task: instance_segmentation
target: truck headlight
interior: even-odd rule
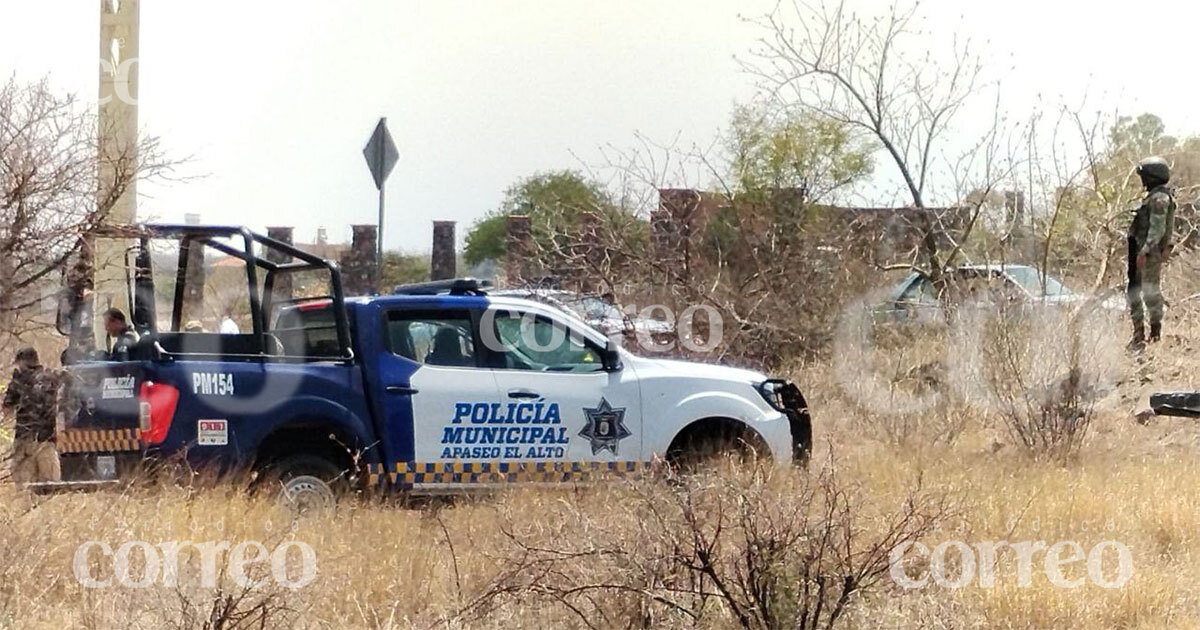
[[[782,398],[781,390],[786,385],[786,381],[779,379],[769,379],[755,386],[757,390],[771,407],[781,412],[786,412],[786,407]]]

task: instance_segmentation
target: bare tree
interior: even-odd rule
[[[45,289],[52,285],[70,257],[84,247],[88,237],[102,224],[135,178],[162,175],[173,166],[164,159],[155,138],[143,138],[131,147],[101,150],[98,138],[103,134],[98,116],[73,97],[56,94],[46,81],[25,85],[12,78],[0,88],[0,282],[0,317],[4,324],[0,332],[10,340],[26,334],[48,322],[28,315],[51,293]]]
[[[766,32],[746,69],[759,78],[771,95],[785,105],[803,108],[861,130],[875,139],[899,175],[914,209],[927,209],[929,183],[936,170],[943,139],[955,118],[980,85],[981,63],[968,42],[954,41],[950,56],[935,60],[929,51],[914,51],[908,43],[918,38],[915,5],[907,8],[894,5],[882,17],[863,17],[850,12],[843,2],[814,5],[797,0],[783,4],[759,21]],[[921,211],[921,255],[928,273],[938,282],[944,261],[939,260],[937,236],[939,218]]]

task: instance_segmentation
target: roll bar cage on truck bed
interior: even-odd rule
[[[310,360],[314,357],[286,354],[270,333],[266,316],[276,306],[323,300],[331,301],[339,357],[348,361],[354,359],[340,271],[333,263],[283,242],[238,226],[210,226],[167,224],[142,224],[106,227],[95,233],[97,239],[135,240],[136,244],[127,249],[125,259],[133,274],[125,270],[132,326],[146,338],[140,345],[143,357],[148,352],[156,356],[220,356],[224,358],[254,359],[267,357]],[[214,335],[206,340],[202,334],[191,334],[185,350],[177,339],[183,331],[183,313],[189,289],[189,264],[205,258],[192,255],[196,247],[209,248],[245,263],[245,281],[252,332],[232,339]],[[74,287],[66,289],[59,310],[58,331],[71,339],[70,363],[98,355],[91,329],[92,307],[84,290]],[[158,324],[151,243],[155,240],[178,240],[179,250],[169,329],[161,331]],[[278,299],[275,290],[286,277],[316,270],[328,275],[328,294],[295,299]],[[240,241],[237,247],[217,239]],[[129,253],[136,255],[129,265]]]
[[[172,417],[200,414],[205,418],[224,417],[188,391],[197,372],[215,381],[197,380],[197,388],[233,388],[235,372],[249,384],[266,372],[251,363],[308,364],[289,369],[298,379],[328,373],[329,368],[353,368],[355,356],[340,271],[333,263],[281,241],[235,226],[143,224],[102,227],[81,244],[79,257],[64,274],[66,287],[60,296],[56,328],[70,339],[62,360],[68,374],[61,399],[65,424],[57,433],[65,481],[29,484],[32,490],[43,491],[104,486],[116,482],[117,470],[133,470],[149,455],[180,453],[187,457],[205,447],[171,432]],[[191,287],[209,274],[197,274],[188,266],[203,263],[208,249],[242,262],[245,276],[223,274],[219,283],[237,292],[236,301],[249,305],[249,332],[231,334],[185,330],[185,311],[198,309],[204,287]],[[93,322],[98,308],[127,307],[131,325],[141,338],[125,360],[115,360],[96,339]],[[171,241],[179,247],[168,326],[160,326],[156,287],[154,263],[170,268],[175,251],[153,245],[153,241]],[[96,251],[112,252],[126,263],[123,291],[118,274],[109,272],[100,290],[92,264]],[[229,452],[238,451],[229,420],[214,420],[228,432]],[[285,282],[305,295],[295,300],[278,289]],[[277,309],[275,321],[268,321],[273,309]],[[284,328],[290,322],[301,322],[294,328]],[[273,405],[269,399],[263,402],[264,410]],[[318,331],[319,344],[309,336]],[[313,327],[310,315],[319,319]]]

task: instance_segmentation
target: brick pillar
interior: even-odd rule
[[[654,251],[658,254],[666,253],[672,251],[674,240],[675,230],[671,214],[665,210],[659,209],[651,212],[650,217],[651,239],[651,245]]]
[[[1036,256],[1036,245],[1031,224],[1026,220],[1025,191],[1004,191],[1005,216],[1011,236],[1013,245],[1012,249],[1020,256],[1027,260],[1033,260]]]
[[[658,232],[655,240],[679,254],[689,240],[691,220],[701,206],[701,196],[697,191],[690,189],[660,189],[660,203],[658,211],[654,214],[658,215]]]
[[[289,273],[275,275],[273,294],[273,302],[292,300],[294,295],[293,288],[293,274]],[[293,245],[294,231],[293,227],[267,227],[267,237],[290,245]],[[275,250],[268,250],[265,255],[268,261],[278,264],[285,264],[293,262],[293,257]]]
[[[506,219],[506,274],[509,285],[518,286],[529,281],[532,274],[532,259],[534,252],[530,217],[521,215],[508,215]]]
[[[596,293],[602,288],[601,284],[593,269],[609,269],[610,265],[606,258],[609,254],[600,239],[601,223],[599,218],[594,212],[586,211],[579,216],[578,231],[571,249],[573,258],[566,267],[555,274],[565,280],[569,280],[579,292],[587,294]]]
[[[352,226],[352,241],[350,249],[343,255],[341,261],[343,283],[347,296],[368,295],[376,291],[379,283],[379,270],[376,261],[377,226],[373,224]]]
[[[206,282],[205,251],[206,247],[199,241],[191,240],[188,247],[184,294],[183,316],[180,325],[185,327],[190,320],[201,320],[206,314],[204,310],[205,297],[204,292]]]
[[[692,189],[660,189],[660,208],[651,214],[652,237],[657,258],[667,263],[677,279],[687,282],[693,216],[697,214],[702,202],[700,193]]]
[[[457,274],[456,267],[456,237],[455,233],[456,225],[455,221],[434,221],[430,273],[430,280],[441,280],[455,278]]]
[[[184,300],[182,309],[180,325],[186,328],[187,323],[191,320],[201,320],[204,316],[204,287],[206,282],[205,253],[206,246],[194,241],[189,243],[187,261],[187,274],[184,281]],[[197,213],[185,213],[185,224],[191,226],[197,226],[201,224],[201,215]]]

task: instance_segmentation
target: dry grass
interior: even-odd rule
[[[302,540],[316,549],[319,572],[316,580],[299,591],[267,587],[247,597],[246,609],[267,601],[268,627],[585,627],[579,618],[550,598],[518,589],[475,610],[472,605],[503,582],[504,574],[520,563],[516,540],[569,553],[600,549],[635,554],[658,543],[645,510],[670,491],[653,483],[578,489],[505,491],[495,496],[407,509],[354,502],[332,514],[292,523],[288,514],[271,503],[220,490],[192,492],[170,487],[133,493],[51,497],[32,501],[8,488],[0,496],[0,624],[25,627],[204,627],[214,601],[239,590],[225,581],[224,590],[201,588],[195,561],[180,570],[183,587],[85,589],[76,582],[71,567],[76,547],[89,540],[107,541],[114,547],[125,541],[262,541],[270,548],[286,539]],[[1103,540],[1119,540],[1133,551],[1135,576],[1123,589],[1107,590],[1091,585],[1069,590],[1054,587],[1036,570],[1032,588],[1018,587],[1013,559],[1001,557],[995,588],[899,590],[885,583],[854,601],[848,623],[886,627],[1189,627],[1200,610],[1196,556],[1200,549],[1200,501],[1190,489],[1200,486],[1200,467],[1193,453],[1154,454],[1147,443],[1161,430],[1112,419],[1113,442],[1142,443],[1145,452],[1097,446],[1070,466],[1036,463],[1016,450],[978,452],[965,439],[949,449],[900,451],[869,441],[840,447],[836,461],[841,478],[863,495],[863,514],[889,513],[911,490],[919,475],[929,489],[952,496],[958,512],[922,538],[931,546],[942,540],[986,541],[1075,540],[1086,549]],[[546,587],[613,581],[614,571],[625,569],[635,579],[637,562],[615,563],[584,554],[543,575]],[[767,489],[785,505],[803,473],[786,473],[772,480]],[[614,594],[599,594],[613,619],[591,619],[599,627],[625,627]],[[737,627],[727,610],[713,610],[701,627]],[[110,575],[112,565],[93,555],[97,580]],[[751,484],[744,476],[732,475],[733,483]]]
[[[794,370],[816,413],[818,444],[812,471],[734,472],[680,486],[659,480],[584,488],[512,489],[489,496],[403,507],[353,500],[332,513],[294,521],[273,502],[228,489],[191,490],[168,486],[113,493],[30,498],[7,486],[0,490],[0,627],[182,627],[406,628],[579,627],[740,627],[736,613],[721,599],[680,592],[688,576],[672,553],[689,532],[679,506],[692,501],[707,527],[749,505],[758,524],[814,515],[801,501],[819,502],[817,479],[834,470],[837,490],[848,496],[856,550],[870,547],[895,519],[906,499],[920,495],[931,515],[939,505],[950,509],[918,537],[931,547],[942,541],[1077,541],[1085,550],[1106,539],[1127,545],[1133,556],[1134,577],[1120,589],[1105,589],[1090,583],[1070,590],[1052,585],[1041,569],[1044,552],[1035,556],[1032,586],[1020,587],[1015,557],[1000,554],[994,587],[898,589],[887,578],[854,594],[838,627],[1160,628],[1200,626],[1200,473],[1200,424],[1165,417],[1140,426],[1132,418],[1151,390],[1200,387],[1191,331],[1200,331],[1200,306],[1185,302],[1173,309],[1168,341],[1139,361],[1121,356],[1115,386],[1097,406],[1091,430],[1079,453],[1067,460],[1040,458],[1019,447],[996,417],[950,395],[915,420],[864,409],[853,400],[854,385],[838,382],[828,365],[801,365]],[[312,583],[296,591],[270,586],[243,593],[226,579],[212,589],[199,584],[199,557],[186,556],[178,587],[86,589],[72,575],[72,558],[81,543],[96,540],[115,546],[127,541],[262,541],[270,548],[286,540],[304,541],[317,552],[318,574]],[[905,358],[879,361],[899,388],[937,386],[912,370],[929,362],[930,354],[910,350]],[[735,535],[720,548],[729,570],[751,547]],[[93,554],[94,575],[103,580],[113,565]],[[1085,575],[1078,565],[1065,568],[1068,579]],[[1112,330],[1113,343],[1124,343],[1124,328]],[[577,586],[593,587],[579,596],[563,594]],[[729,532],[743,534],[744,527],[728,519]],[[1115,573],[1115,558],[1107,557],[1107,576]],[[660,600],[691,610],[681,613]]]

